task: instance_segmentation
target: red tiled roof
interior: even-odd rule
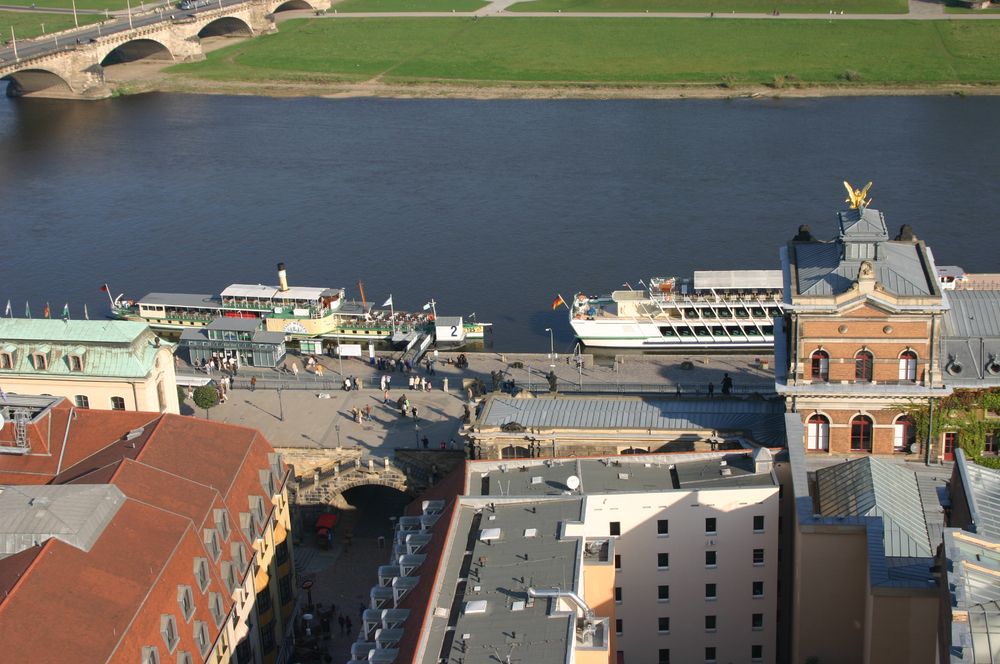
[[[0,605],[41,551],[41,545],[36,545],[18,553],[0,559]]]

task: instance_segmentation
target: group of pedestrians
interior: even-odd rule
[[[410,375],[408,381],[409,385],[409,389],[414,390],[429,392],[431,391],[431,380],[418,375]]]
[[[354,421],[359,424],[365,421],[372,422],[372,408],[370,403],[362,408],[352,407],[351,412],[351,416]]]

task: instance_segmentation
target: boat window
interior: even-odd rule
[[[735,309],[735,314],[737,318],[748,318],[750,313],[744,308],[740,307]]]
[[[726,330],[729,334],[734,335],[743,335],[743,330],[738,326],[727,326]]]
[[[764,309],[762,308],[753,308],[752,312],[754,316],[760,317],[764,317],[766,314]]]
[[[732,313],[727,309],[717,310],[718,317],[727,319],[732,318]]]
[[[774,331],[774,327],[771,325],[767,325],[762,327],[763,331],[765,335],[773,335]]]
[[[693,336],[691,329],[687,328],[680,328],[679,332],[679,336],[684,337],[689,337]]]
[[[712,334],[715,335],[720,336],[724,336],[725,334],[725,329],[721,326],[714,326],[712,329]]]
[[[698,336],[711,336],[707,328],[702,326],[700,326],[695,328],[695,334]]]
[[[660,327],[660,332],[662,336],[669,337],[675,337],[676,335],[674,329],[669,327]]]
[[[698,318],[697,310],[693,308],[689,308],[684,310],[684,315],[689,318]]]

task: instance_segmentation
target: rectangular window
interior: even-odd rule
[[[710,551],[705,551],[705,566],[711,568],[717,567],[717,552],[713,550],[708,550]]]
[[[13,359],[11,353],[0,353],[0,369],[13,369]]]
[[[33,362],[35,370],[45,370],[47,367],[47,356],[41,353],[37,353],[33,355]]]
[[[704,617],[705,629],[707,631],[714,632],[717,628],[717,615],[707,615]]]
[[[71,372],[82,372],[82,358],[77,355],[69,355],[69,368]]]
[[[274,649],[276,644],[274,636],[275,628],[274,622],[272,619],[261,631],[261,643],[262,651],[266,653]]]
[[[669,521],[666,519],[658,519],[657,522],[657,535],[662,536],[669,535]]]
[[[125,411],[125,399],[119,396],[115,396],[111,398],[112,410],[116,410]]]
[[[716,647],[705,647],[705,660],[706,664],[713,663],[716,661]]]
[[[670,617],[658,617],[658,632],[662,634],[663,633],[669,633],[670,629]]]
[[[279,579],[279,596],[282,604],[286,604],[292,600],[291,578],[291,574],[287,574]]]
[[[751,645],[751,657],[752,661],[758,661],[762,660],[763,656],[763,645]]]
[[[614,598],[616,603],[622,603],[622,587],[614,587]]]
[[[75,395],[75,401],[76,407],[82,409],[89,409],[89,398],[85,395]]]
[[[717,534],[717,527],[716,518],[705,518],[705,535],[712,535]]]
[[[621,562],[621,555],[619,554],[615,554],[614,559],[614,565],[616,570],[621,570],[622,567]]]
[[[764,585],[762,581],[754,581],[752,584],[752,596],[755,598],[759,598],[763,597],[764,593]]]
[[[670,649],[658,649],[658,657],[657,664],[670,664]]]
[[[622,635],[623,631],[623,620],[619,618],[615,620],[615,630],[617,635]]]
[[[621,536],[621,527],[620,522],[610,522],[610,536]]]
[[[758,631],[763,629],[763,613],[753,613],[752,616],[752,630]]]
[[[256,597],[256,606],[258,614],[262,614],[267,612],[271,608],[272,604],[270,588],[266,587],[258,593]]]
[[[753,517],[753,528],[754,532],[763,532],[765,527],[765,517],[762,515],[757,515]]]
[[[753,549],[753,565],[758,566],[764,566],[764,549]]]
[[[657,553],[657,565],[658,569],[664,570],[669,568],[669,553]]]
[[[658,585],[658,601],[664,602],[665,601],[669,601],[670,596],[669,585]]]
[[[705,596],[706,600],[713,600],[717,598],[717,593],[716,584],[712,583],[707,583],[709,584],[705,584]]]
[[[287,540],[283,540],[283,541],[277,544],[275,550],[275,558],[278,565],[284,564],[288,558],[288,549]]]

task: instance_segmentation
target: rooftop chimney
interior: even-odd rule
[[[278,263],[277,268],[278,271],[279,289],[280,292],[285,292],[289,290],[287,282],[287,278],[284,263]]]

